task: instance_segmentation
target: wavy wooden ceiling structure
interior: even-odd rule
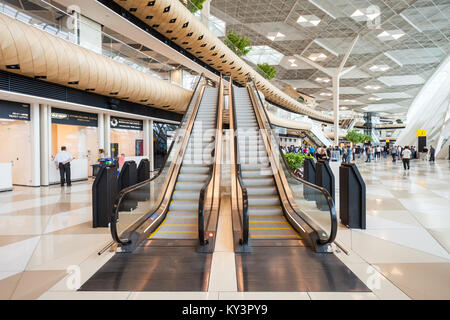
[[[129,101],[162,109],[181,113],[185,111],[188,102],[191,96],[192,92],[127,66],[72,43],[2,14],[0,14],[0,69],[51,82],[74,88]]]
[[[232,51],[219,39],[197,18],[178,0],[112,0],[157,31],[207,64],[226,75],[230,74],[235,80],[241,84],[245,84],[247,76],[254,78],[259,90],[264,93],[266,98],[292,111],[307,115],[313,118],[329,122],[333,122],[333,118],[325,115],[302,104],[296,101],[273,85],[247,64]]]

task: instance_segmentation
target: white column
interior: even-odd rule
[[[149,129],[148,140],[149,141],[148,146],[148,150],[150,165],[150,171],[153,171],[154,169],[154,150],[153,145],[154,147],[153,139],[154,141],[153,130],[153,120],[148,120],[149,126],[148,124]]]
[[[40,186],[49,186],[49,165],[50,159],[49,155],[50,151],[50,145],[49,132],[51,129],[51,125],[49,117],[49,112],[50,106],[43,103],[40,107]]]
[[[40,173],[41,169],[40,162],[40,118],[40,109],[38,103],[32,103],[31,106],[31,116],[30,114],[32,131],[31,136],[31,175],[30,186],[40,186]]]
[[[337,147],[339,144],[339,75],[336,75],[332,77],[333,81],[333,100],[334,120],[334,142]]]
[[[149,120],[143,120],[143,156],[148,156],[150,159],[149,154]]]
[[[105,156],[107,157],[111,157],[110,146],[110,133],[111,129],[110,124],[110,116],[109,114],[105,114],[104,117],[104,146]]]
[[[98,125],[97,129],[98,139],[98,149],[104,149],[105,147],[105,141],[104,136],[105,132],[104,125],[104,115],[103,113],[99,113],[98,116],[98,122],[97,120]]]

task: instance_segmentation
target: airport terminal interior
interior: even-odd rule
[[[0,0],[0,300],[430,300],[450,300],[450,0]]]

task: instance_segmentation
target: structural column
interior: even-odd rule
[[[110,116],[109,114],[105,114],[104,117],[104,146],[105,156],[107,157],[111,157],[110,136],[110,129],[111,131],[110,122]]]
[[[104,136],[105,132],[104,127],[104,115],[103,113],[99,113],[98,116],[98,120],[97,122],[98,126],[97,130],[98,138],[98,148],[100,149],[104,149],[105,147],[105,141]]]
[[[153,120],[148,120],[149,124],[149,132],[148,137],[149,141],[148,146],[148,152],[150,164],[150,171],[153,171],[154,169],[154,147],[153,149],[154,143],[154,137],[153,132],[154,134],[153,127]]]
[[[209,24],[210,10],[210,6],[211,0],[207,0],[203,3],[201,13],[201,20],[204,25],[209,29]]]
[[[49,171],[51,151],[51,106],[44,104],[40,105],[40,186],[49,186]]]
[[[40,186],[41,183],[40,178],[41,165],[40,146],[40,108],[38,103],[32,103],[30,107],[30,111],[31,129],[32,129],[31,136],[31,164],[30,162],[31,168],[31,175],[30,186]]]
[[[339,87],[340,83],[339,79],[339,75],[335,75],[332,77],[333,85],[333,100],[334,120],[334,142],[335,146],[339,146],[339,90],[340,92]]]

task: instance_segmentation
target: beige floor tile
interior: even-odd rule
[[[369,292],[308,292],[309,297],[310,296],[311,300],[378,300],[377,296],[373,293]]]
[[[211,270],[209,285],[208,291],[214,292],[223,291],[227,291],[236,292],[237,290],[236,268],[235,265],[235,256],[234,252],[214,252],[212,257]]]
[[[218,292],[132,292],[128,299],[131,300],[218,300]]]
[[[400,201],[396,199],[384,198],[367,198],[366,205],[367,210],[406,210],[405,208]]]
[[[450,300],[450,263],[406,263],[404,264],[398,263],[392,264],[377,264],[382,274],[409,296],[414,299],[437,299]]]
[[[14,272],[11,272],[7,275],[1,275],[5,277],[4,278],[0,280],[0,300],[6,300],[11,299],[12,296],[18,284],[20,279],[22,276],[23,272],[19,272],[14,274]]]
[[[27,266],[27,270],[61,270],[73,265],[78,265],[86,259],[93,253],[97,252],[111,240],[110,235],[105,234],[89,235],[84,234],[82,235],[56,235],[43,235],[34,253]]]
[[[410,263],[417,262],[447,262],[447,259],[443,258],[410,248],[385,240],[369,235],[358,232],[352,232],[352,245],[351,249],[364,259],[367,262],[372,264],[377,263],[398,263],[406,262]]]
[[[427,229],[430,233],[449,254],[450,254],[450,228],[432,228],[428,229]]]
[[[219,292],[219,300],[311,300],[307,292]]]
[[[42,270],[40,271],[27,271],[23,272],[21,277],[11,299],[16,299],[25,300],[36,299],[66,275],[66,270]]]
[[[102,292],[93,292],[69,291],[65,292],[53,291],[49,291],[40,296],[38,300],[126,300],[130,296],[131,292],[110,292],[106,291]]]
[[[24,240],[34,237],[36,235],[0,235],[0,247]]]

